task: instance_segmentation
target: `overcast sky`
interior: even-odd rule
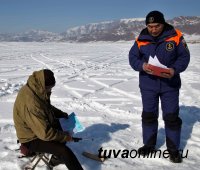
[[[145,18],[147,13],[153,10],[158,10],[164,13],[166,19],[170,19],[177,16],[200,16],[200,0],[0,0],[0,33],[13,32],[21,32],[26,31],[32,29],[36,29],[45,30],[53,32],[62,32],[69,28],[86,24],[127,18]]]

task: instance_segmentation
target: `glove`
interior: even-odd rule
[[[82,140],[82,138],[72,137],[72,140],[75,142],[80,142],[78,141]]]
[[[63,111],[63,116],[61,117],[68,119],[68,113],[64,112]]]
[[[66,140],[66,142],[70,142],[73,141],[73,137],[72,136],[68,134]]]

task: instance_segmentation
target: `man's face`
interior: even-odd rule
[[[45,88],[46,92],[48,97],[50,98],[52,92],[52,88],[54,87],[51,86],[49,86]]]
[[[154,37],[156,37],[160,35],[163,30],[164,26],[164,24],[156,23],[150,23],[152,24],[148,24],[147,27],[149,33]]]

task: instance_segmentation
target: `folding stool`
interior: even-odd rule
[[[25,167],[25,170],[34,170],[40,161],[42,161],[46,164],[49,169],[50,170],[52,170],[54,168],[50,166],[49,163],[49,158],[44,154],[46,153],[36,153],[36,155],[32,158],[30,162],[31,164],[35,161],[36,161],[33,165],[29,167],[30,166]]]
[[[42,161],[46,164],[49,169],[50,170],[54,169],[52,168],[54,167],[51,167],[49,163],[49,158],[44,154],[46,153],[34,152],[30,152],[26,146],[22,144],[21,144],[20,148],[17,150],[21,150],[20,151],[22,155],[17,157],[20,158],[25,158],[25,157],[27,158],[34,157],[30,159],[32,160],[26,165],[25,165],[24,169],[27,170],[34,170],[40,161]]]

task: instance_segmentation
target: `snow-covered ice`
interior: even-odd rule
[[[199,74],[200,70],[200,44],[188,44],[191,54],[191,61],[187,71],[181,74],[182,78],[182,88],[180,92],[180,114],[183,120],[181,147],[184,151],[188,150],[188,157],[184,159],[182,164],[173,164],[163,157],[159,158],[120,158],[111,158],[103,163],[101,163],[85,158],[80,154],[84,151],[89,151],[97,154],[99,148],[121,150],[126,149],[130,151],[142,146],[141,127],[141,112],[142,108],[138,83],[138,73],[132,70],[128,61],[128,54],[133,42],[114,42],[70,43],[24,43],[0,42],[0,143],[0,170],[20,170],[29,161],[27,158],[21,159],[16,158],[19,153],[14,150],[19,147],[15,140],[17,140],[12,118],[12,109],[18,90],[25,84],[28,77],[33,71],[48,68],[54,71],[56,78],[56,86],[53,90],[52,97],[52,104],[68,113],[75,112],[86,129],[75,136],[86,138],[94,138],[94,141],[90,140],[84,140],[78,143],[70,143],[69,145],[75,153],[83,166],[87,170],[118,170],[125,169],[130,170],[134,169],[143,170],[150,169],[159,170],[170,169],[185,170],[189,169],[196,170],[200,168],[200,136],[199,132],[200,124],[200,88],[199,84],[200,80]],[[162,150],[166,150],[165,141],[165,135],[161,112],[160,110],[159,132],[158,134],[157,147]],[[41,163],[37,170],[47,169],[45,165]],[[55,170],[66,169],[64,165],[58,165]]]

